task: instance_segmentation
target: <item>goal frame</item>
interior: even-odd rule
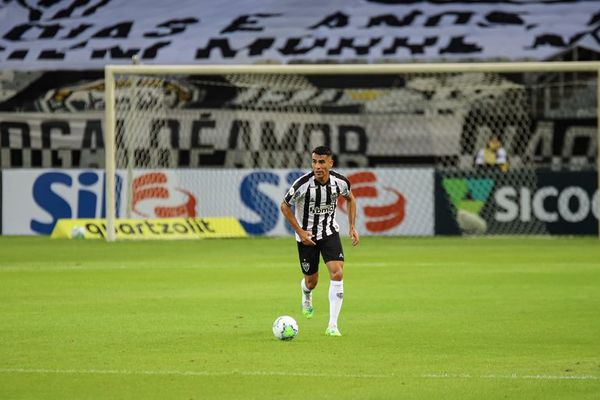
[[[476,72],[514,73],[529,72],[595,72],[599,83],[600,77],[600,62],[592,61],[568,62],[549,62],[539,61],[534,62],[434,63],[380,64],[320,64],[244,65],[107,65],[104,70],[105,78],[105,134],[106,218],[106,240],[110,242],[115,241],[116,237],[115,223],[116,217],[115,197],[116,167],[115,153],[116,121],[115,98],[115,75],[128,73],[150,75],[193,75],[242,74],[276,74],[285,75],[298,74],[311,75],[390,74],[413,73],[453,73]],[[597,102],[596,106],[597,130],[597,145],[596,166],[598,178],[598,190],[600,190],[600,84],[597,84]],[[600,238],[600,217],[598,222]]]

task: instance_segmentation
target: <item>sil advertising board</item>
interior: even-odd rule
[[[281,169],[273,170],[198,170],[183,169],[179,170],[134,170],[129,185],[126,171],[118,171],[116,182],[117,194],[116,198],[117,218],[217,217],[229,216],[236,217],[249,235],[287,235],[293,233],[279,211],[279,206],[290,185],[306,171]],[[104,218],[106,213],[105,194],[105,176],[103,170],[86,170],[21,169],[2,171],[2,233],[6,235],[49,235],[59,218]],[[352,184],[353,193],[357,199],[357,229],[361,235],[398,235],[425,236],[434,234],[434,170],[426,168],[409,169],[341,169],[337,171],[346,175]],[[337,218],[342,234],[346,235],[348,230],[345,204],[340,202],[337,211]]]

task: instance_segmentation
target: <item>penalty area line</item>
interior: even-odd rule
[[[125,375],[160,376],[204,376],[209,377],[239,375],[240,376],[269,376],[292,377],[308,377],[313,378],[317,377],[330,378],[364,378],[368,379],[379,378],[394,378],[392,374],[385,375],[381,374],[327,373],[295,372],[273,371],[240,371],[236,370],[228,372],[206,371],[157,370],[123,370],[101,369],[35,369],[13,368],[0,369],[0,373],[27,374],[51,374],[74,375]]]
[[[515,374],[485,374],[477,375],[462,373],[464,374],[455,374],[441,373],[439,374],[425,374],[421,375],[422,378],[437,379],[483,379],[496,380],[561,380],[584,381],[596,381],[600,380],[600,376],[588,375],[556,375],[534,374],[527,374],[523,375]]]

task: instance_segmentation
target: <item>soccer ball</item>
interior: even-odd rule
[[[71,231],[71,238],[76,239],[84,239],[85,237],[85,233],[86,231],[84,227],[78,226],[74,226]]]
[[[276,338],[280,340],[292,340],[298,333],[298,325],[294,318],[287,316],[279,316],[274,322],[272,327],[273,333]]]

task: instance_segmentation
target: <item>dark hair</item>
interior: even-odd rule
[[[318,146],[311,152],[318,155],[321,155],[332,156],[333,153],[332,152],[330,148],[326,146]]]

